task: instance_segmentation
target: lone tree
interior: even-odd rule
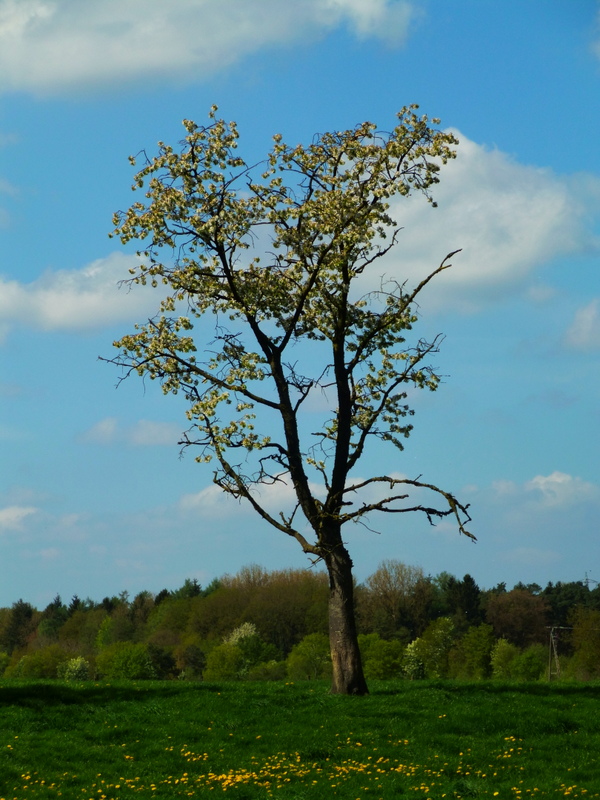
[[[451,515],[466,536],[467,507],[446,491],[415,478],[380,475],[355,480],[350,475],[371,443],[381,439],[401,451],[411,430],[406,387],[436,389],[439,381],[427,359],[438,351],[439,339],[406,342],[416,320],[415,299],[433,277],[450,266],[451,253],[414,288],[381,278],[378,290],[365,290],[365,278],[396,243],[400,229],[389,213],[390,198],[419,191],[431,202],[430,187],[438,181],[439,166],[455,156],[456,137],[432,127],[415,105],[401,109],[393,132],[381,133],[368,121],[350,130],[317,135],[309,146],[287,146],[277,134],[265,162],[250,167],[237,153],[237,125],[218,119],[213,106],[206,128],[185,119],[186,135],[178,151],[159,141],[159,154],[150,160],[145,154],[132,189],[145,189],[145,199],[114,215],[114,233],[122,242],[143,241],[139,264],[126,282],[166,286],[158,315],[115,343],[120,355],[108,360],[124,368],[123,378],[133,372],[160,381],[164,393],[183,394],[188,402],[187,416],[191,426],[179,444],[197,447],[197,461],[215,463],[214,482],[232,497],[246,500],[268,524],[297,540],[305,553],[325,563],[330,580],[329,625],[334,693],[367,694],[357,641],[354,611],[352,562],[342,537],[342,527],[376,513],[422,512],[430,521]],[[259,488],[291,482],[297,503],[292,511],[273,516],[262,501]],[[305,411],[312,396],[330,395],[331,407],[317,431]],[[210,313],[215,324],[198,324],[194,339],[194,324]],[[430,505],[422,499],[428,492],[434,499]]]

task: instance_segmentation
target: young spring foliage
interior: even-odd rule
[[[237,153],[237,125],[216,119],[214,106],[206,128],[184,120],[187,135],[179,152],[161,142],[158,156],[147,161],[135,177],[134,188],[146,187],[146,199],[115,215],[115,232],[122,242],[146,241],[142,264],[133,272],[133,282],[168,286],[159,316],[119,341],[118,363],[161,382],[165,393],[183,392],[189,401],[188,417],[193,424],[184,442],[201,446],[200,460],[218,459],[217,483],[233,495],[246,497],[272,523],[297,537],[291,517],[273,520],[250,493],[253,484],[291,477],[301,509],[312,524],[325,512],[345,523],[377,508],[390,510],[396,497],[352,509],[347,499],[359,488],[346,480],[372,438],[387,440],[400,449],[409,432],[406,385],[434,390],[440,380],[425,361],[437,349],[438,341],[407,344],[406,336],[417,319],[412,306],[417,294],[433,276],[450,265],[447,259],[414,289],[389,281],[379,290],[358,296],[352,283],[395,245],[400,228],[389,215],[389,199],[419,190],[433,203],[429,190],[438,180],[439,165],[454,157],[455,136],[429,127],[427,117],[418,117],[413,105],[398,113],[398,124],[390,134],[380,134],[371,123],[317,137],[309,147],[286,145],[277,134],[266,162],[252,169]],[[337,409],[323,430],[311,434],[311,442],[301,442],[298,419],[309,396],[332,386],[337,394]],[[290,350],[302,340],[318,340],[329,355],[325,366],[315,373]],[[217,316],[213,341],[198,345],[192,335],[194,320],[209,311]],[[276,422],[261,434],[254,427],[256,406],[273,410],[283,421],[282,437],[274,435]],[[315,501],[309,486],[307,465],[317,469],[328,491],[325,504]],[[382,480],[396,490],[398,483],[419,485],[417,481],[395,481],[385,476],[373,476],[360,487]],[[252,452],[261,454],[252,474],[241,470]],[[256,242],[270,241],[259,255],[251,255]],[[235,464],[230,453],[243,450],[243,459]]]
[[[181,444],[198,447],[198,461],[214,461],[214,481],[230,495],[247,500],[269,524],[298,540],[304,551],[325,560],[331,579],[341,569],[346,585],[352,564],[341,541],[341,526],[375,512],[422,511],[431,520],[452,514],[464,534],[468,511],[448,492],[414,478],[399,479],[382,474],[355,481],[349,476],[372,441],[381,440],[401,450],[411,430],[407,391],[410,386],[434,390],[440,380],[427,361],[440,342],[412,339],[416,297],[434,276],[449,267],[451,254],[415,287],[379,278],[378,262],[397,243],[400,228],[390,214],[390,201],[420,191],[432,205],[431,187],[438,182],[439,167],[455,156],[456,139],[410,106],[400,110],[395,128],[384,134],[368,121],[350,130],[320,134],[307,146],[289,146],[278,134],[265,161],[252,167],[237,154],[238,127],[217,118],[214,106],[207,127],[184,120],[186,135],[178,151],[161,141],[157,157],[144,159],[132,188],[145,190],[145,198],[114,217],[114,234],[124,243],[141,240],[140,265],[132,271],[131,282],[166,286],[159,314],[116,343],[121,353],[112,362],[161,382],[164,393],[182,393],[188,401],[187,415],[191,425]],[[292,512],[273,515],[262,503],[256,486],[284,482],[292,484],[298,502]],[[325,391],[334,398],[331,415],[318,430],[308,433],[301,423],[307,402]],[[442,508],[409,498],[410,491],[426,489],[442,500]],[[203,342],[196,323],[209,313],[215,316],[214,332]],[[323,489],[318,500],[313,487],[317,482]],[[364,292],[365,281],[380,288]],[[348,584],[341,592],[347,606]],[[332,565],[341,554],[344,565]]]

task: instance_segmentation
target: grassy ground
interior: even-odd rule
[[[291,798],[307,800],[337,797],[347,800],[418,798],[486,798],[575,797],[600,798],[600,685],[394,682],[372,682],[370,697],[354,698],[330,696],[326,684],[241,683],[217,684],[165,683],[75,684],[49,683],[0,683],[0,799],[9,800],[28,798],[159,798],[209,797],[226,793],[235,798]]]

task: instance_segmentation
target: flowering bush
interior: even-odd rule
[[[455,637],[455,630],[452,622],[448,617],[443,617],[432,622],[425,631],[422,636],[416,639],[406,648],[404,669],[406,674],[411,678],[424,677],[437,679],[447,677],[448,669],[448,656]]]
[[[84,681],[90,679],[90,664],[86,659],[80,656],[62,663],[57,670],[58,677],[68,681]]]

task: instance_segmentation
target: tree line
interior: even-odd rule
[[[74,596],[68,604],[58,596],[41,611],[21,599],[0,611],[0,675],[5,678],[122,679],[253,680],[298,680],[330,677],[332,668],[328,629],[328,574],[314,570],[269,571],[253,564],[232,575],[225,575],[204,586],[188,578],[178,590],[153,593],[144,590],[131,599],[126,591],[98,602]],[[490,589],[481,589],[469,574],[460,579],[445,572],[432,578],[420,568],[389,559],[355,589],[355,608],[362,661],[367,678],[541,679],[558,678],[584,680],[600,678],[600,587],[590,588],[587,581],[549,583],[545,586],[519,583],[509,590],[503,582]]]

